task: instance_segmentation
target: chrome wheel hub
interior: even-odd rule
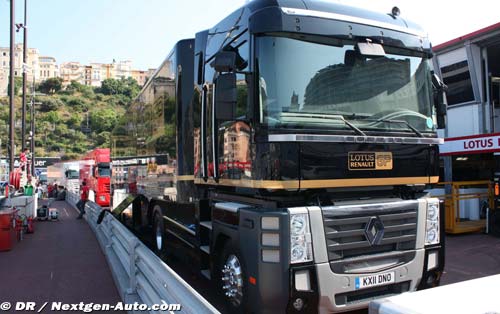
[[[222,289],[225,295],[230,301],[233,305],[238,306],[241,304],[243,296],[243,283],[242,270],[241,265],[238,259],[235,255],[230,255],[227,259],[225,263],[222,268]]]
[[[160,224],[158,224],[156,228],[156,244],[158,251],[161,251],[162,247],[162,243],[163,239],[162,236],[162,232]]]

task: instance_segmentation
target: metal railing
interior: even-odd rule
[[[116,219],[110,214],[106,215],[101,224],[97,225],[97,220],[102,208],[90,201],[86,205],[86,213],[85,217],[90,227],[95,233],[112,271],[114,279],[123,301],[128,304],[136,302],[140,304],[146,304],[150,307],[155,304],[167,304],[171,305],[180,304],[182,308],[175,313],[220,313],[216,309],[167,265]],[[74,206],[78,200],[78,195],[68,192],[66,201]],[[152,313],[174,313],[168,309],[167,311],[148,311]]]

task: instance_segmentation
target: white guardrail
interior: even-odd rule
[[[148,311],[152,313],[183,313],[190,314],[221,313],[206,300],[147,247],[133,234],[115,218],[111,214],[107,214],[101,224],[97,225],[97,220],[102,208],[89,200],[86,205],[86,213],[85,218],[93,231],[94,231],[110,267],[119,292],[124,303],[131,304],[135,302],[151,306],[155,304],[167,304],[171,305],[180,304],[182,308],[178,311]],[[78,200],[78,195],[69,192],[66,199],[68,203],[74,206]],[[129,313],[144,313],[144,311],[129,311]]]

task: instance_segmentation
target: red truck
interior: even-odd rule
[[[104,208],[110,206],[110,176],[111,172],[110,165],[110,150],[107,148],[97,148],[87,153],[80,162],[80,184],[85,181],[90,190],[89,196],[89,200],[93,201]]]

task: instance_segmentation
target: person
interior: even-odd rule
[[[80,190],[80,199],[77,203],[76,205],[80,212],[79,217],[78,215],[77,219],[82,219],[82,218],[85,213],[85,205],[88,200],[89,193],[89,189],[87,185],[86,186],[86,181],[83,181]]]
[[[47,186],[47,191],[48,195],[47,197],[51,198],[53,195],[53,185],[52,183]]]
[[[38,199],[42,199],[43,193],[43,188],[40,182],[38,182],[36,186],[35,192],[37,196]]]
[[[24,171],[26,166],[28,162],[28,160],[27,156],[29,152],[28,148],[24,148],[20,154],[20,164],[19,164],[22,171]]]
[[[62,186],[59,186],[58,191],[59,191],[57,195],[57,198],[55,199],[63,201],[66,199],[66,187]]]
[[[52,192],[52,198],[57,198],[58,192],[58,186],[57,182],[54,182]]]

